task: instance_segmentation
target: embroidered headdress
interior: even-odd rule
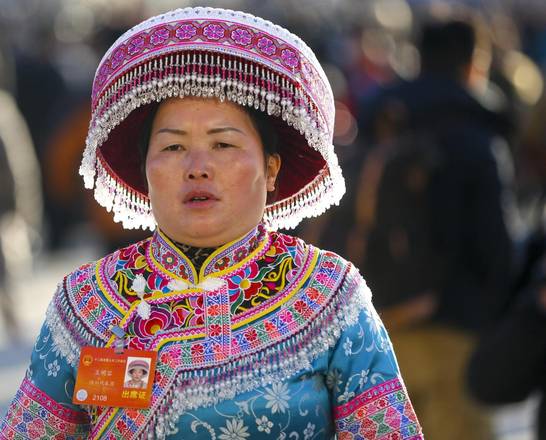
[[[177,96],[213,97],[257,109],[270,115],[280,138],[279,153],[282,159],[281,171],[277,181],[277,197],[267,205],[263,221],[273,229],[295,227],[303,218],[319,215],[330,206],[338,203],[345,190],[344,182],[333,147],[334,103],[332,91],[324,72],[310,48],[295,35],[269,21],[244,13],[221,9],[196,7],[175,10],[147,20],[124,33],[104,55],[95,75],[92,92],[92,117],[80,171],[87,188],[94,188],[95,199],[109,211],[114,211],[114,221],[121,221],[125,228],[155,228],[155,223],[141,170],[138,148],[139,129],[150,109],[150,103]]]

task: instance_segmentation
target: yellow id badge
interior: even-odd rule
[[[90,405],[135,408],[145,408],[150,406],[152,388],[157,356],[157,352],[153,351],[132,350],[128,349],[119,354],[112,348],[103,348],[87,346],[81,349],[79,367],[73,397],[73,403],[81,405]]]

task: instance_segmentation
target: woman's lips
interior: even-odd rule
[[[188,206],[194,207],[198,207],[202,208],[209,207],[219,201],[219,198],[214,195],[213,193],[205,191],[190,191],[184,198],[184,204]]]

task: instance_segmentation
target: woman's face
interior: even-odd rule
[[[130,373],[133,380],[141,381],[145,374],[145,373],[143,369],[139,368],[133,368]]]
[[[276,155],[269,156],[265,161],[261,138],[248,114],[236,104],[226,102],[222,103],[215,99],[185,98],[171,98],[161,104],[153,121],[145,168],[152,208],[159,227],[166,235],[175,240],[192,246],[207,247],[218,246],[240,237],[257,225],[261,220],[266,202],[267,191],[273,191],[280,164],[280,157]]]

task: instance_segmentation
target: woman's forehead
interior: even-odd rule
[[[160,128],[159,125],[169,124],[174,126],[168,128],[181,128],[185,125],[200,123],[207,127],[213,127],[227,125],[233,125],[239,127],[253,127],[252,121],[247,112],[238,105],[230,102],[221,102],[217,99],[213,98],[171,98],[161,103],[154,119],[154,128]]]

